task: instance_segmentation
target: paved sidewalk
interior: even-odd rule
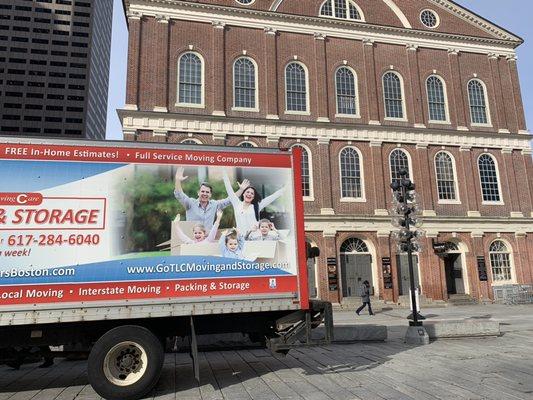
[[[160,383],[148,399],[167,400],[293,400],[410,399],[483,399],[500,400],[533,399],[533,306],[474,306],[423,310],[423,314],[433,319],[455,320],[473,318],[489,318],[503,322],[504,336],[479,339],[438,340],[424,347],[407,346],[397,334],[385,343],[338,344],[329,346],[292,350],[287,357],[274,356],[265,350],[258,349],[218,351],[201,353],[201,385],[194,382],[188,354],[168,354]],[[0,400],[72,400],[93,400],[99,398],[87,383],[85,362],[70,362],[60,359],[53,368],[38,369],[37,364],[25,365],[17,372],[4,366],[0,367]],[[386,324],[395,332],[404,326],[407,310],[386,310],[374,317],[364,316],[356,317],[353,312],[340,312],[335,315],[335,321],[340,324],[355,323],[369,323]]]

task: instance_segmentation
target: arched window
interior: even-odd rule
[[[336,81],[337,112],[340,115],[350,115],[354,116],[358,115],[357,98],[357,87],[355,75],[352,70],[346,67],[341,67],[337,69],[335,77]]]
[[[351,20],[364,21],[362,10],[358,7],[354,1],[350,0],[326,0],[322,5],[320,11],[320,15],[326,17],[332,17],[342,19],[347,19]]]
[[[308,87],[306,70],[302,64],[295,62],[293,62],[287,65],[285,74],[286,78],[286,109],[290,112],[307,112],[308,110],[307,100],[308,94]]]
[[[405,117],[404,106],[405,108],[403,95],[402,82],[399,74],[392,72],[387,72],[383,77],[383,86],[385,106],[385,117],[391,119],[404,119]]]
[[[182,144],[195,145],[202,144],[199,140],[193,139],[186,139],[180,142]]]
[[[403,150],[399,149],[396,149],[391,152],[389,157],[390,165],[391,178],[392,182],[398,182],[402,179],[400,173],[403,169],[407,171],[407,178],[410,178],[410,171],[409,158],[407,153]]]
[[[490,124],[487,102],[486,91],[485,86],[481,81],[477,79],[472,79],[468,84],[468,90],[469,100],[471,115],[471,120],[472,124],[481,124],[485,125]]]
[[[189,52],[182,55],[179,60],[178,76],[179,90],[178,103],[182,105],[203,106],[204,102],[204,83],[203,62],[200,56],[196,53]]]
[[[301,173],[302,181],[302,193],[304,197],[313,197],[312,177],[311,162],[311,156],[309,150],[305,147],[301,145],[295,145],[291,147],[293,148],[297,147],[300,148],[302,152],[301,165],[302,175]]]
[[[454,166],[454,160],[450,154],[446,152],[438,152],[435,157],[435,165],[437,186],[438,196],[439,200],[446,200],[453,201],[457,200]]]
[[[233,76],[234,76],[234,108],[251,109],[257,109],[257,90],[256,67],[255,63],[250,59],[246,57],[241,57],[236,60],[234,64]]]
[[[482,194],[482,198],[484,202],[500,202],[501,200],[499,182],[499,176],[495,159],[490,154],[483,154],[478,158],[478,163],[481,186]]]
[[[347,147],[342,150],[340,154],[341,189],[341,198],[363,198],[363,193],[362,176],[361,161],[359,153],[355,148]]]
[[[350,238],[343,242],[341,246],[340,251],[342,253],[346,253],[350,254],[357,253],[369,253],[369,249],[366,243],[360,239],[356,238]]]
[[[247,141],[244,141],[240,143],[239,142],[238,147],[247,148],[254,148],[258,146],[255,143]]]
[[[496,240],[490,245],[489,252],[492,273],[492,277],[494,282],[503,282],[512,280],[512,255],[508,247],[504,242],[500,240]]]
[[[428,78],[426,82],[427,94],[428,98],[429,118],[430,121],[448,121],[447,104],[445,89],[444,83],[440,77],[433,75]]]

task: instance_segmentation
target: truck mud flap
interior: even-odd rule
[[[311,300],[309,310],[300,310],[285,316],[276,321],[277,336],[267,340],[267,347],[273,352],[285,354],[292,348],[296,347],[307,346],[325,345],[330,344],[333,339],[333,314],[331,302],[317,300]],[[318,338],[312,338],[312,330],[323,323],[325,327],[324,337]]]
[[[189,338],[190,344],[190,354],[193,364],[194,376],[198,383],[200,382],[199,360],[198,353],[198,344],[195,330],[194,321],[193,315],[190,318],[190,334]]]

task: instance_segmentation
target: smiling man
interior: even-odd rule
[[[186,221],[194,221],[203,224],[206,230],[210,230],[212,228],[217,210],[222,210],[231,204],[229,198],[218,200],[212,200],[212,186],[206,182],[201,182],[197,199],[192,199],[183,192],[182,184],[188,177],[184,175],[184,167],[178,167],[175,176],[175,188],[174,195],[186,209]],[[244,190],[250,186],[250,182],[245,179],[239,185],[238,196],[240,196]]]

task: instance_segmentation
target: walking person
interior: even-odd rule
[[[369,316],[370,315],[374,315],[374,314],[371,307],[370,296],[370,286],[369,282],[366,280],[362,283],[361,290],[361,299],[363,304],[356,310],[356,314],[359,315],[362,310],[368,305]]]

